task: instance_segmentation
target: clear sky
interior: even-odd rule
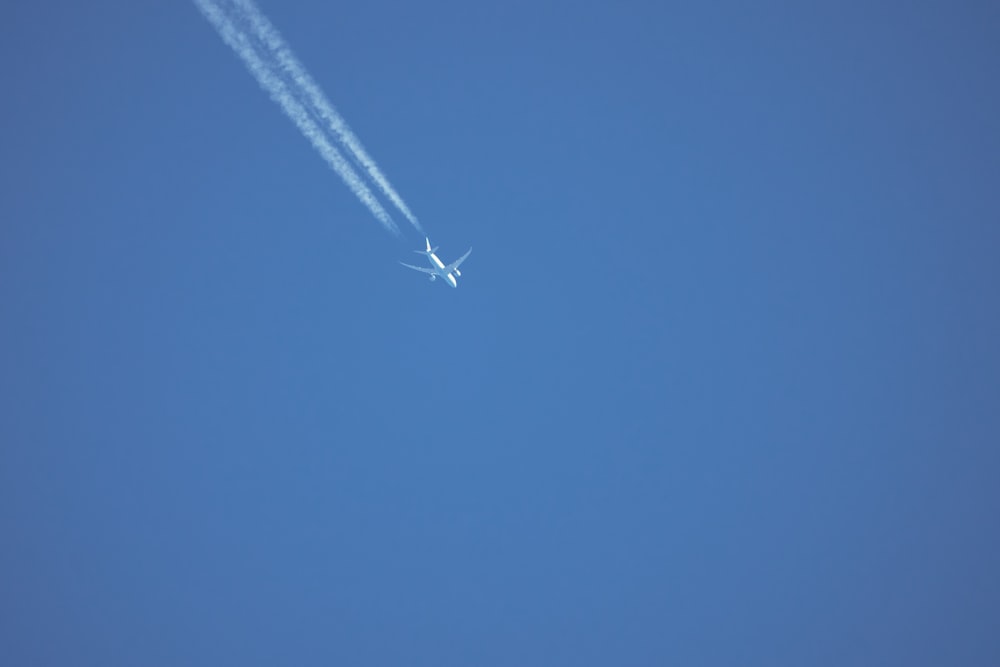
[[[0,665],[963,665],[1000,665],[1000,301],[1000,4],[984,2],[391,2],[258,1],[422,222],[446,262],[473,246],[457,291],[399,266],[423,240],[397,213],[404,241],[386,233],[261,90],[191,2],[7,2],[0,25]]]

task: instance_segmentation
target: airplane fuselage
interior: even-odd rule
[[[453,288],[457,287],[457,282],[454,273],[447,273],[445,264],[437,257],[435,253],[429,252],[428,257],[433,266],[437,270],[436,274],[440,277]]]

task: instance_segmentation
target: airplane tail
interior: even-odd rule
[[[438,250],[438,247],[434,247],[432,248],[428,238],[425,237],[426,246],[426,250],[415,250],[414,252],[419,254],[426,255],[425,256],[435,252]]]

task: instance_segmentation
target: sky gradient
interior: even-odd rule
[[[423,241],[398,214],[403,241],[386,232],[312,149],[190,2],[60,1],[9,6],[0,25],[0,69],[5,83],[0,128],[0,663],[5,665],[995,665],[1000,663],[1000,346],[1000,89],[1000,7],[981,2],[748,3],[390,2],[260,1],[260,5],[419,218],[446,263],[473,246],[456,291],[399,266]]]

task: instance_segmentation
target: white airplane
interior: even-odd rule
[[[426,268],[414,266],[400,262],[402,265],[415,270],[430,274],[430,281],[434,281],[439,277],[443,279],[447,284],[454,288],[457,287],[456,277],[460,276],[461,273],[458,267],[471,253],[471,247],[466,253],[453,263],[446,265],[436,256],[437,247],[432,248],[428,238],[426,241],[426,250],[415,250],[416,253],[425,255],[430,262],[433,268]]]

